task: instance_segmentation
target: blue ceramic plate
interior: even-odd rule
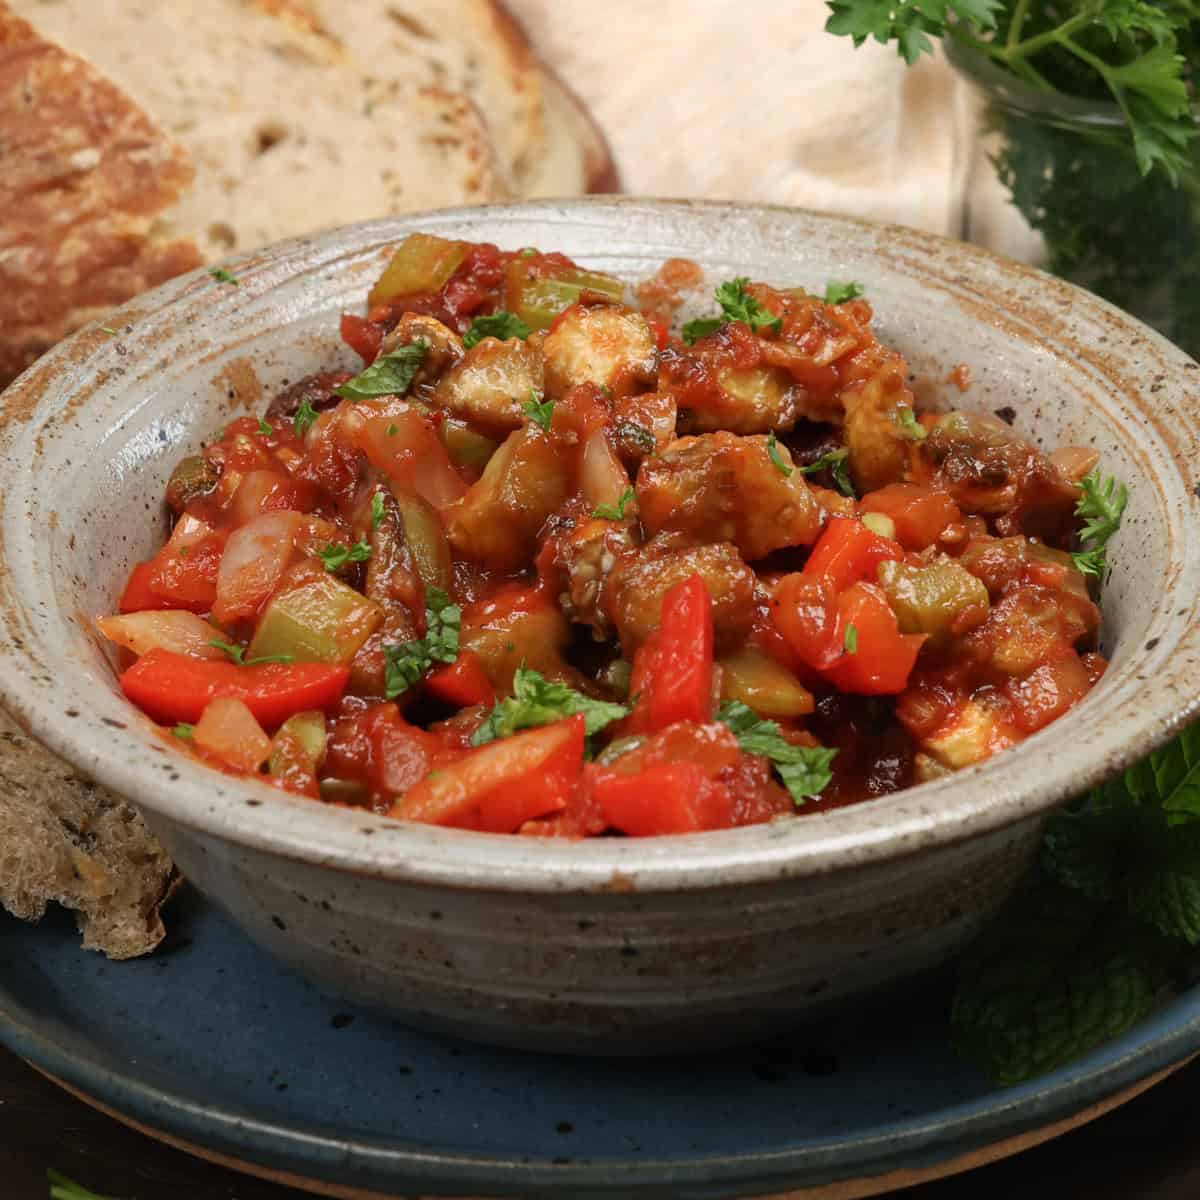
[[[756,1047],[710,1055],[656,1060],[569,1059],[493,1049],[414,1032],[330,997],[274,962],[193,891],[175,905],[171,940],[149,959],[116,965],[79,951],[77,934],[63,916],[35,928],[0,916],[0,1037],[12,1050],[120,1114],[162,1133],[257,1167],[374,1192],[543,1197],[661,1197],[702,1200],[927,1169],[1078,1113],[1200,1048],[1200,989],[1194,989],[1128,1035],[1068,1068],[1025,1086],[1000,1091],[955,1057],[947,1043],[948,977],[933,975],[832,1021]]]

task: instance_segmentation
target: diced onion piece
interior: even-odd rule
[[[879,512],[866,512],[861,516],[862,524],[872,531],[880,536],[894,540],[896,536],[896,526],[891,517]]]
[[[628,475],[620,461],[612,450],[602,428],[591,433],[584,445],[580,461],[580,487],[584,500],[593,510],[597,505],[617,506],[621,497],[630,486]]]
[[[1073,483],[1079,483],[1100,461],[1100,453],[1092,447],[1067,446],[1056,449],[1049,454],[1049,459],[1063,477]]]
[[[283,510],[263,514],[233,533],[226,544],[218,571],[216,600],[212,609],[214,618],[223,625],[255,616],[277,585],[293,556],[296,536],[304,517],[295,511]]]
[[[407,407],[386,415],[365,417],[359,412],[347,413],[343,429],[366,455],[372,466],[385,473],[396,492],[416,492],[440,511],[465,495],[467,486],[450,461],[446,449],[427,422],[415,408]]]
[[[124,615],[97,618],[96,624],[102,634],[111,641],[130,650],[139,657],[156,648],[200,658],[222,658],[225,652],[210,644],[213,640],[224,638],[222,632],[192,612],[184,610],[135,611]]]
[[[195,726],[192,739],[193,745],[216,758],[226,765],[239,771],[257,772],[269,756],[272,743],[246,704],[239,700],[230,698],[218,698],[209,702]]]

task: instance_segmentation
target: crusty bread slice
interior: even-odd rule
[[[37,35],[33,28],[0,3],[0,386],[73,328],[135,293],[200,264],[192,243],[151,236],[155,220],[180,198],[192,175],[185,153],[117,87],[87,63]]]
[[[139,813],[113,793],[86,780],[22,732],[13,719],[0,708],[0,904],[21,919],[38,920],[52,901],[75,910],[85,948],[100,950],[113,959],[136,957],[153,949],[165,935],[159,911],[178,881],[169,858],[151,835]]]
[[[196,170],[195,182],[169,216],[169,233],[194,239],[206,260],[293,235],[395,212],[493,200],[507,193],[486,126],[470,99],[447,72],[440,78],[425,56],[382,45],[366,60],[357,56],[333,23],[339,13],[357,11],[363,0],[324,11],[306,0],[70,0],[52,4],[15,0],[16,9],[36,22],[39,30],[87,59],[124,89],[186,149]]]

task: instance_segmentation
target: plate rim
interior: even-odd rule
[[[308,1123],[263,1119],[226,1103],[214,1105],[188,1094],[186,1079],[170,1091],[149,1079],[136,1061],[115,1071],[96,1052],[86,1029],[74,1026],[51,1029],[0,980],[0,1043],[32,1065],[136,1121],[229,1156],[335,1183],[351,1180],[361,1187],[458,1189],[458,1194],[594,1196],[714,1197],[803,1188],[941,1162],[1074,1115],[1200,1051],[1200,983],[1187,989],[1131,1030],[1068,1065],[1031,1081],[905,1119],[873,1125],[866,1136],[852,1131],[811,1144],[767,1151],[665,1158],[593,1158],[554,1162],[549,1153],[541,1157],[440,1150],[397,1139],[339,1137]]]

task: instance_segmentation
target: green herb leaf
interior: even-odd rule
[[[864,289],[861,284],[851,281],[846,282],[831,280],[827,282],[824,297],[824,302],[829,305],[835,305],[859,298],[864,294]]]
[[[117,330],[107,326],[100,326],[100,330],[105,333],[111,336],[117,336]]]
[[[858,637],[856,627],[850,622],[845,628],[843,645],[845,653],[852,655],[856,655],[858,651]]]
[[[274,431],[273,426],[264,419],[260,418],[258,422],[258,431],[261,436],[270,436]]]
[[[645,454],[653,454],[657,444],[654,434],[647,428],[635,422],[629,421],[617,421],[615,428],[618,438],[635,449]]]
[[[1107,544],[1120,525],[1128,499],[1127,488],[1112,478],[1103,479],[1097,467],[1080,481],[1082,493],[1075,510],[1076,515],[1086,520],[1079,532],[1080,541],[1092,544],[1086,549],[1072,555],[1077,569],[1085,575],[1100,576],[1105,568]]]
[[[382,491],[377,491],[372,494],[371,505],[371,521],[372,529],[377,529],[383,520],[385,513],[384,499]]]
[[[370,544],[363,539],[351,546],[340,544],[330,543],[317,551],[317,555],[322,561],[326,569],[331,572],[337,571],[347,563],[355,563],[369,560],[371,555]]]
[[[540,400],[536,391],[531,389],[530,398],[522,406],[524,414],[533,422],[540,426],[545,432],[549,432],[554,408],[554,402],[550,400]]]
[[[776,722],[763,719],[746,705],[738,701],[722,703],[716,717],[734,733],[743,752],[768,757],[792,797],[796,807],[802,807],[806,799],[818,796],[832,779],[831,763],[838,753],[837,749],[793,745],[784,739]]]
[[[696,318],[684,324],[681,330],[681,335],[684,342],[691,347],[696,341],[714,332],[726,323],[724,318],[718,317]]]
[[[221,267],[210,267],[207,272],[213,279],[221,283],[237,286],[240,286],[239,281],[235,276],[226,269]]]
[[[220,650],[226,654],[230,661],[239,665],[243,664],[244,654],[244,649],[240,646],[217,639],[210,639],[207,644]]]
[[[708,335],[729,321],[742,321],[755,333],[767,328],[778,334],[782,327],[782,319],[774,315],[746,290],[750,282],[749,277],[738,277],[718,285],[714,292],[714,297],[723,310],[723,316],[697,319],[686,323],[681,331],[685,344],[692,345],[700,338]]]
[[[114,1200],[114,1198],[102,1196],[93,1192],[65,1176],[59,1171],[49,1168],[46,1173],[49,1189],[50,1200]]]
[[[394,436],[399,432],[397,424],[391,423],[386,430],[386,435],[390,437]]]
[[[590,737],[628,714],[629,709],[623,705],[594,699],[576,691],[563,683],[546,679],[537,671],[521,666],[514,674],[512,695],[497,702],[488,716],[472,737],[472,745],[479,746],[524,729],[542,726],[579,713],[584,716],[586,733]]]
[[[784,461],[779,452],[777,438],[775,432],[771,431],[767,437],[766,446],[768,457],[777,470],[786,477],[790,477],[795,469]]]
[[[275,663],[282,664],[290,664],[295,661],[292,654],[283,653],[274,655],[262,656],[246,659],[243,665],[248,666],[262,665]]]
[[[295,435],[299,438],[304,438],[312,424],[317,420],[318,414],[307,399],[303,399],[294,415],[293,424]]]
[[[174,736],[183,740],[191,740],[194,734],[194,725],[190,723],[180,722],[173,727],[172,732]]]
[[[913,409],[905,405],[896,410],[895,418],[901,430],[905,437],[912,441],[919,441],[924,440],[928,432],[923,425],[919,422]]]
[[[894,41],[902,57],[911,65],[923,53],[932,53],[931,37],[940,38],[947,32],[947,22],[953,18],[984,31],[995,28],[997,12],[1002,8],[1001,0],[827,0],[831,13],[825,27],[832,34],[850,36],[857,48],[870,37],[883,44]]]
[[[1154,1007],[1167,985],[1171,950],[1154,931],[1127,917],[1115,919],[1110,906],[1080,893],[1045,884],[1024,895],[982,934],[963,957],[951,1018],[953,1037],[958,1050],[1002,1084],[1013,1084],[1057,1067],[1130,1028]]]
[[[463,347],[470,349],[485,337],[494,337],[501,340],[528,338],[533,330],[516,314],[503,310],[492,314],[474,318],[463,338]]]
[[[394,699],[421,680],[427,671],[436,663],[453,663],[458,657],[461,617],[461,608],[451,602],[445,591],[429,585],[425,593],[426,617],[426,636],[421,639],[399,644],[385,644],[383,648],[385,663],[385,694],[387,699]]]
[[[600,504],[595,507],[592,512],[593,517],[614,521],[624,521],[626,510],[630,502],[634,499],[635,493],[633,487],[627,487],[621,495],[616,506]]]
[[[797,468],[802,475],[809,475],[828,469],[838,490],[843,494],[851,498],[856,498],[856,492],[848,472],[848,449],[844,447],[827,453],[808,465]]]
[[[393,395],[402,396],[406,394],[424,359],[429,343],[426,339],[418,338],[411,342],[398,347],[376,358],[374,362],[353,378],[333,389],[336,395],[356,401],[382,395]]]

